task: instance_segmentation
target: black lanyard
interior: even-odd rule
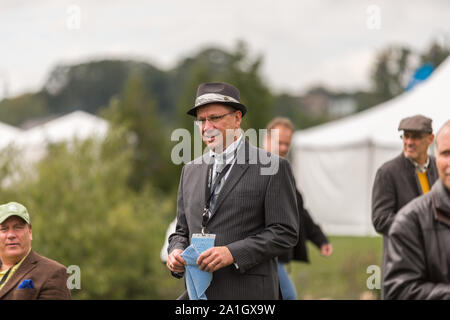
[[[4,275],[0,281],[0,285],[2,285],[6,280],[7,279],[10,272],[14,266],[12,266],[12,267],[8,269],[8,270]]]
[[[206,200],[202,216],[202,226],[201,231],[203,235],[205,235],[206,225],[210,218],[210,203],[213,196],[216,188],[219,183],[229,170],[232,164],[237,157],[237,153],[242,142],[244,138],[243,138],[236,147],[234,151],[233,160],[225,166],[216,179],[214,184],[211,189],[213,166],[213,164],[209,165],[208,169],[207,180],[205,186],[205,198]]]
[[[211,189],[212,177],[213,165],[210,165],[208,168],[207,182],[205,185],[205,196],[206,200],[202,217],[202,234],[205,234],[205,229],[210,217],[210,206],[211,200],[216,188],[219,183],[229,170],[231,166],[231,163],[228,163],[223,169],[217,177],[214,184]]]

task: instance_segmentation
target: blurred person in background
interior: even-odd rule
[[[436,135],[436,145],[437,149],[436,162],[439,178],[428,193],[415,199],[402,208],[396,216],[390,229],[386,262],[385,277],[383,285],[385,299],[435,299],[450,300],[450,121],[447,121]]]
[[[296,245],[278,257],[278,271],[282,296],[284,300],[297,300],[297,294],[294,286],[284,266],[291,261],[301,261],[309,263],[306,240],[310,240],[320,251],[321,255],[328,257],[333,253],[333,247],[319,226],[315,224],[309,213],[303,206],[303,199],[297,188],[296,191],[296,196],[299,218],[299,238]],[[294,131],[294,126],[288,118],[276,117],[266,126],[267,133],[264,146],[267,151],[277,154],[282,157],[285,158],[289,152]],[[277,130],[278,134],[278,139],[276,139],[276,135],[273,130]]]
[[[413,199],[428,192],[438,177],[435,160],[433,156],[427,154],[428,147],[432,144],[434,137],[432,127],[432,120],[422,115],[416,115],[414,116],[405,118],[400,121],[398,131],[403,131],[401,138],[403,142],[403,152],[398,156],[382,165],[377,171],[373,186],[372,197],[372,220],[375,230],[383,236],[382,275],[383,280],[386,264],[386,256],[389,250],[387,246],[389,230],[398,211]],[[382,298],[384,294],[382,289]]]
[[[24,206],[16,202],[11,202],[0,206],[0,299],[11,300],[51,300],[70,299],[70,291],[67,286],[68,275],[64,266],[55,261],[39,255],[33,251],[31,247],[32,235],[32,230],[29,213]]]

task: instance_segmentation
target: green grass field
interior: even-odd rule
[[[302,300],[309,299],[379,299],[380,295],[380,290],[374,289],[370,291],[367,287],[367,280],[372,274],[367,272],[367,268],[371,265],[376,265],[381,267],[382,245],[382,237],[351,237],[331,236],[329,238],[333,246],[333,255],[327,258],[322,257],[315,246],[308,242],[309,255],[311,264],[307,264],[298,262],[292,262],[287,265],[287,270],[297,289],[298,299]],[[184,291],[184,285],[182,280],[176,280],[167,274],[168,280],[163,295],[168,299],[174,299]]]
[[[382,237],[351,237],[331,236],[330,240],[333,246],[333,254],[327,258],[321,256],[318,249],[308,241],[308,247],[310,260],[310,264],[296,262],[292,262],[287,265],[287,270],[297,289],[298,299],[379,299],[380,294],[380,290],[375,289],[371,290],[367,288],[367,280],[373,273],[367,273],[367,268],[371,265],[376,265],[381,267],[382,245]]]

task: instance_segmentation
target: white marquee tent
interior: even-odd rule
[[[75,111],[71,113],[57,118],[40,125],[36,126],[24,131],[15,137],[13,145],[23,152],[23,157],[27,162],[31,163],[42,158],[45,155],[47,143],[71,142],[73,139],[82,140],[92,137],[97,137],[101,138],[106,135],[109,126],[107,121],[101,118],[83,111]]]
[[[371,220],[371,197],[373,181],[377,170],[383,163],[401,153],[402,147],[398,125],[402,118],[418,114],[422,114],[433,119],[433,128],[435,133],[444,122],[450,119],[450,57],[426,80],[413,89],[389,101],[349,117],[295,133],[292,147],[293,168],[298,186],[304,197],[305,204],[314,218],[323,228],[326,233],[336,235],[375,235]]]
[[[0,150],[10,146],[19,151],[20,153],[19,161],[21,166],[32,169],[34,164],[45,156],[47,151],[47,144],[52,143],[68,142],[69,144],[75,140],[81,141],[91,137],[100,139],[106,136],[109,126],[108,122],[101,118],[83,111],[76,111],[52,120],[40,125],[31,128],[27,130],[23,130],[0,123]],[[2,180],[2,185],[7,185],[15,182],[14,173],[13,176],[7,177]]]
[[[3,123],[0,122],[0,149],[5,147],[13,141],[15,137],[19,135],[22,131],[20,129],[7,124]]]

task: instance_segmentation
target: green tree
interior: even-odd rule
[[[26,93],[15,97],[3,99],[0,103],[0,120],[6,123],[10,124],[14,126],[18,126],[22,124],[26,121],[30,121],[34,119],[43,117],[47,116],[49,112],[46,99],[42,94],[38,93]]]
[[[378,103],[391,99],[404,91],[407,78],[411,74],[413,53],[409,48],[398,46],[392,46],[383,51],[377,56],[374,69],[371,76],[373,88],[373,93]]]
[[[240,90],[242,103],[247,106],[248,112],[244,118],[242,126],[244,130],[251,128],[256,130],[263,129],[274,115],[274,99],[268,87],[264,82],[261,75],[261,68],[263,61],[262,55],[255,58],[249,57],[247,45],[243,42],[238,42],[236,46],[230,68],[227,69],[224,76],[225,81],[233,84]]]
[[[215,79],[214,71],[214,67],[209,59],[208,54],[215,54],[212,52],[210,53],[205,53],[206,57],[205,59],[196,59],[194,63],[189,66],[188,76],[179,96],[177,111],[178,124],[178,128],[182,128],[188,130],[191,138],[189,159],[195,159],[201,155],[205,146],[202,142],[202,148],[195,149],[193,145],[198,144],[200,143],[194,139],[200,139],[199,128],[194,125],[195,118],[187,114],[187,111],[195,104],[195,95],[199,84],[205,82],[211,82],[211,79]]]
[[[103,142],[91,140],[51,146],[46,158],[30,169],[23,171],[14,171],[15,182],[0,188],[0,204],[15,200],[24,204],[30,212],[33,229],[33,247],[37,252],[62,263],[67,266],[76,265],[81,269],[81,290],[72,290],[73,299],[174,299],[180,292],[179,283],[173,281],[159,259],[159,253],[164,241],[166,227],[174,215],[174,202],[171,198],[165,197],[148,186],[138,193],[128,187],[127,180],[132,169],[132,160],[133,148],[129,144],[124,130],[116,130]],[[20,157],[20,153],[11,153],[8,161],[17,161]]]
[[[242,42],[238,42],[234,51],[230,53],[217,49],[212,48],[206,49],[199,53],[193,58],[186,59],[182,66],[184,72],[190,75],[186,77],[185,85],[180,89],[181,93],[178,104],[178,127],[187,129],[192,133],[194,132],[193,121],[194,119],[186,114],[187,110],[193,105],[197,88],[200,83],[205,82],[227,82],[233,85],[239,89],[241,96],[241,102],[247,106],[248,112],[243,119],[242,126],[244,130],[251,128],[258,130],[263,129],[271,118],[273,114],[274,99],[269,89],[264,83],[260,74],[262,62],[262,57],[253,58],[249,56],[246,45]],[[192,158],[200,155],[196,154]]]
[[[112,99],[109,106],[104,112],[105,117],[109,119],[114,126],[124,127],[127,131],[127,135],[133,144],[133,167],[129,177],[129,183],[135,190],[139,190],[149,183],[156,188],[166,192],[171,191],[174,187],[172,176],[176,170],[170,159],[170,136],[164,123],[164,119],[160,117],[153,101],[147,94],[142,77],[138,74],[134,72],[127,81],[120,97]]]
[[[368,91],[359,91],[354,94],[358,104],[358,110],[363,110],[388,100],[404,92],[410,78],[416,69],[426,63],[431,63],[436,69],[450,54],[450,46],[447,42],[442,44],[437,41],[433,41],[422,53],[413,50],[404,46],[394,45],[383,50],[378,54],[371,73],[371,89]]]
[[[450,54],[450,45],[447,41],[447,43],[441,43],[435,40],[436,41],[433,41],[429,47],[425,52],[420,55],[420,58],[421,64],[430,63],[434,65],[432,66],[438,67]]]
[[[73,65],[59,65],[52,70],[42,90],[42,94],[46,96],[51,113],[62,114],[77,110],[84,110],[96,114],[102,106],[107,105],[112,97],[121,92],[130,75],[139,70],[147,92],[154,94],[154,98],[161,107],[166,106],[167,95],[165,94],[166,80],[164,72],[149,64],[137,61],[107,60],[91,61],[84,63]],[[161,113],[164,113],[164,109],[160,109]]]

